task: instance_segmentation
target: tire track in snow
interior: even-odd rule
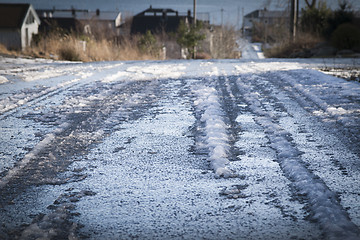
[[[96,215],[102,217],[106,211],[106,207],[97,210],[82,202],[84,214],[82,212],[80,219],[84,220],[86,214],[88,219],[81,223],[86,225],[86,233],[99,232],[95,235],[89,234],[91,239],[106,238],[130,238],[135,236],[139,238],[168,239],[180,236],[185,239],[197,239],[201,238],[216,239],[285,239],[289,236],[308,239],[312,236],[319,236],[318,229],[301,219],[297,220],[298,215],[302,216],[301,205],[294,210],[284,204],[295,206],[289,201],[281,201],[288,198],[283,188],[288,181],[284,177],[275,183],[286,183],[276,187],[280,192],[274,190],[271,180],[260,180],[254,184],[258,177],[246,179],[247,185],[257,185],[246,188],[243,178],[214,179],[213,174],[203,170],[207,165],[202,156],[195,156],[188,149],[194,144],[192,139],[205,132],[198,132],[190,139],[184,134],[190,126],[197,126],[193,114],[199,119],[200,113],[192,110],[195,94],[189,92],[194,85],[203,84],[202,79],[188,80],[180,87],[178,80],[171,80],[159,86],[160,98],[155,108],[142,118],[121,125],[116,137],[106,139],[99,149],[94,149],[95,156],[89,158],[100,162],[100,168],[96,169],[96,174],[105,173],[100,179],[87,178],[81,184],[90,185],[87,181],[94,181],[96,189],[91,189],[99,194],[94,197],[100,199],[100,195],[106,195],[110,197],[101,197],[105,204],[94,201],[92,206],[108,206],[111,211],[107,213],[109,224],[97,221]],[[227,124],[228,110],[224,107],[221,80],[214,85],[223,113],[223,121]],[[181,145],[168,141],[176,135],[185,140]],[[102,230],[107,226],[109,230],[121,226],[117,232]],[[108,191],[113,183],[118,194]],[[166,133],[176,130],[176,134],[169,138]],[[229,163],[232,168],[242,162],[238,161]],[[101,163],[102,158],[112,165],[111,167]],[[263,174],[270,169],[259,166]],[[178,95],[179,87],[187,88]],[[116,153],[112,153],[113,149],[123,149]],[[131,141],[127,142],[131,136],[138,136]],[[109,203],[108,198],[114,198],[115,202]],[[148,176],[153,176],[156,180],[152,182]],[[86,213],[94,211],[95,215]],[[224,185],[232,186],[224,189]],[[200,140],[196,143],[206,143]],[[86,224],[89,219],[92,224]],[[168,160],[171,164],[167,167]]]
[[[94,73],[90,73],[86,71],[75,72],[80,68],[72,66],[75,68],[70,73],[70,69],[64,69],[57,71],[55,75],[53,71],[46,70],[50,73],[46,74],[39,72],[38,67],[28,68],[23,69],[7,70],[16,75],[24,75],[25,80],[30,77],[27,75],[35,75],[34,79],[29,80],[31,81],[41,79],[42,73],[44,76],[42,77],[49,79],[49,80],[54,79],[61,77],[66,77],[71,79],[66,81],[57,84],[57,85],[50,87],[37,91],[21,90],[21,92],[19,93],[12,94],[8,97],[0,100],[0,104],[1,108],[0,111],[0,115],[15,109],[33,101],[39,98],[45,98],[52,93],[56,94],[60,89],[65,89],[81,80],[91,76]],[[73,78],[73,75],[77,75],[77,77]],[[79,69],[83,70],[82,68]]]
[[[29,101],[24,101],[22,105],[17,106],[12,110],[1,115],[0,113],[0,120],[4,120],[3,126],[6,133],[2,142],[6,144],[0,152],[0,156],[4,156],[3,162],[0,163],[0,176],[2,176],[17,164],[21,167],[22,165],[20,161],[29,153],[29,149],[36,148],[36,145],[39,140],[43,141],[52,135],[48,131],[61,131],[56,127],[65,121],[70,112],[79,111],[86,111],[80,107],[87,104],[92,101],[96,102],[102,97],[95,93],[99,90],[95,89],[90,89],[94,84],[98,84],[101,89],[99,82],[105,77],[112,77],[114,81],[121,82],[132,82],[121,79],[117,79],[117,76],[113,77],[114,73],[118,72],[120,64],[108,65],[103,66],[98,64],[73,69],[72,75],[77,75],[81,77],[73,79],[73,76],[68,75],[72,72],[67,68],[66,74],[58,79],[48,79],[42,84],[51,86],[45,89],[41,88],[39,90],[38,82],[33,82],[37,84],[28,89],[21,90],[21,93],[15,91],[15,95],[23,96],[25,93]],[[17,139],[24,139],[25,144],[17,143],[19,147],[13,145],[8,147],[10,139],[17,134]],[[79,93],[83,92],[87,88],[90,92],[80,97]],[[38,126],[29,125],[28,120],[36,122]],[[78,70],[89,70],[86,73],[82,71],[76,72]],[[7,125],[6,122],[15,122],[11,125]],[[116,84],[115,89],[116,89],[122,84]],[[45,94],[36,94],[40,91]],[[23,126],[27,129],[20,130]],[[16,126],[17,122],[20,125]]]
[[[295,197],[291,185],[291,181],[285,177],[279,165],[276,161],[276,152],[270,147],[270,143],[266,136],[262,127],[255,122],[256,114],[252,113],[238,89],[234,77],[224,79],[227,87],[232,93],[234,102],[237,106],[235,110],[237,116],[236,120],[241,130],[234,145],[239,149],[238,161],[236,163],[236,169],[241,177],[240,186],[244,184],[248,185],[247,189],[240,191],[240,194],[247,196],[247,202],[250,202],[253,208],[258,209],[253,212],[260,212],[260,217],[263,217],[272,223],[276,221],[277,234],[273,236],[267,236],[266,239],[323,239],[322,234],[318,226],[306,220],[307,213],[304,203]],[[227,188],[224,190],[230,190],[228,197],[237,196],[236,190],[231,193],[232,188]]]
[[[69,167],[79,159],[88,161],[86,154],[98,143],[102,141],[114,131],[119,129],[122,122],[139,118],[156,102],[157,98],[154,94],[158,89],[157,80],[136,82],[132,81],[107,84],[97,83],[82,89],[75,97],[81,104],[74,106],[74,111],[70,111],[62,128],[55,132],[50,133],[24,158],[22,163],[4,178],[0,180],[0,187],[2,194],[0,206],[6,206],[0,209],[0,215],[12,221],[0,226],[0,236],[3,230],[9,239],[26,236],[25,239],[42,236],[47,238],[49,232],[56,232],[57,236],[68,235],[70,226],[73,233],[78,227],[72,216],[74,209],[73,195],[78,196],[76,192],[71,194],[71,188],[64,193],[69,196],[69,200],[61,196],[50,206],[37,205],[35,210],[24,210],[36,213],[40,212],[39,216],[30,215],[17,220],[11,217],[15,215],[24,216],[17,208],[18,203],[11,204],[12,200],[23,196],[22,190],[27,192],[42,185],[61,185],[65,187],[72,183],[82,181],[89,176],[82,171],[85,169]],[[73,98],[69,97],[67,104],[72,105]],[[85,196],[94,192],[85,191]],[[17,184],[21,177],[21,187]],[[41,215],[50,211],[47,215]]]
[[[281,82],[275,81],[278,78],[276,74],[262,75],[259,82],[255,79],[251,82],[255,85],[257,90],[261,91],[261,95],[267,95],[267,99],[271,99],[266,105],[267,112],[272,112],[279,125],[289,133],[291,137],[291,141],[302,153],[301,157],[307,169],[322,179],[331,191],[337,194],[344,209],[346,209],[353,222],[359,226],[360,209],[357,203],[360,201],[358,193],[358,180],[360,177],[358,170],[359,156],[350,150],[347,141],[343,141],[342,129],[338,129],[338,125],[331,129],[332,123],[325,123],[311,113],[317,106],[313,106],[311,102],[305,102],[304,97],[291,88]]]
[[[292,193],[288,185],[290,182],[283,174],[278,164],[274,162],[275,152],[268,145],[268,141],[262,131],[261,127],[257,126],[255,122],[246,124],[244,131],[242,128],[242,121],[236,117],[242,114],[249,116],[248,109],[244,109],[245,104],[239,92],[234,89],[233,79],[228,79],[226,71],[213,68],[209,74],[213,78],[200,79],[198,85],[205,87],[212,87],[218,98],[216,102],[218,102],[222,113],[222,120],[227,126],[227,132],[229,141],[227,142],[228,148],[227,157],[230,162],[229,167],[236,172],[237,178],[222,180],[223,184],[222,189],[219,194],[229,201],[233,201],[244,207],[241,211],[234,214],[234,218],[244,219],[244,222],[240,221],[240,228],[249,224],[253,226],[259,226],[263,227],[266,235],[256,235],[263,230],[255,230],[253,234],[246,235],[248,239],[261,239],[267,236],[267,238],[280,239],[292,238],[317,239],[321,236],[318,226],[312,224],[304,219],[305,213],[303,209],[304,205],[294,200]],[[200,111],[194,106],[197,123],[194,128],[198,127],[199,131],[196,135],[203,135],[196,140],[196,143],[206,149],[202,149],[207,156],[211,153],[207,147],[206,139],[207,135],[204,125],[200,120],[205,111]],[[261,224],[257,225],[257,220],[253,219],[262,219]],[[254,133],[254,124],[259,132]],[[236,158],[235,162],[231,161],[231,157]],[[275,231],[269,230],[268,225]],[[276,220],[276,227],[272,226]]]
[[[311,217],[319,222],[324,232],[329,239],[358,239],[360,233],[359,229],[350,219],[347,213],[342,207],[338,200],[336,194],[331,191],[322,180],[308,170],[304,165],[301,159],[300,153],[292,143],[290,138],[290,134],[278,125],[275,116],[265,108],[264,101],[260,99],[265,96],[256,93],[257,89],[252,82],[260,77],[253,74],[252,78],[248,76],[241,77],[237,80],[237,84],[240,91],[252,110],[257,116],[255,119],[257,123],[263,127],[265,132],[271,143],[272,148],[276,150],[279,163],[285,175],[293,182],[295,187],[300,195],[305,195],[308,200],[309,206],[313,214]]]
[[[290,104],[293,101],[297,107],[304,109],[302,114],[295,110],[290,113],[290,116],[297,115],[299,119],[307,119],[307,113],[310,113],[314,120],[308,120],[319,122],[320,129],[316,129],[315,126],[307,127],[311,129],[299,129],[300,132],[309,131],[307,138],[309,142],[316,142],[313,135],[318,135],[325,131],[322,136],[317,136],[317,141],[323,142],[322,139],[327,139],[328,145],[331,144],[332,148],[336,149],[335,153],[343,152],[340,148],[349,149],[349,153],[344,153],[332,161],[344,175],[353,175],[357,176],[360,165],[358,159],[360,155],[359,148],[359,132],[360,116],[355,112],[360,110],[360,105],[356,102],[349,104],[345,98],[349,96],[347,92],[348,84],[341,80],[331,79],[332,83],[318,81],[321,83],[315,84],[313,79],[318,76],[312,72],[302,72],[305,76],[301,76],[298,71],[294,72],[288,72],[266,73],[266,75],[261,75],[264,81],[256,85],[261,89],[263,84],[270,84],[265,88],[275,90],[271,97],[287,106],[287,110],[290,111],[295,107]],[[335,98],[335,104],[343,104],[343,108],[348,108],[348,116],[339,121],[345,113],[332,112],[332,114],[326,114],[325,109],[333,109],[337,108],[327,101],[331,101]],[[317,96],[311,92],[312,88],[317,88],[324,85],[324,94]],[[332,156],[331,150],[327,155]],[[323,112],[324,114],[319,115],[318,112]],[[321,148],[321,143],[316,147]],[[299,80],[295,80],[296,76]],[[293,130],[289,127],[289,131]],[[330,92],[330,94],[325,93]]]
[[[280,78],[281,82],[290,87],[283,87],[283,89],[293,94],[295,98],[305,106],[307,106],[308,111],[322,119],[326,122],[334,122],[337,128],[342,130],[350,141],[355,143],[360,141],[360,138],[358,133],[360,129],[360,105],[355,103],[359,103],[360,99],[356,96],[347,95],[347,89],[354,83],[344,83],[338,84],[334,81],[330,83],[326,82],[313,82],[309,81],[310,86],[307,86],[296,80],[296,78],[301,79],[317,79],[320,73],[316,73],[307,71],[296,72],[283,72],[279,71],[276,75],[272,75],[271,79]],[[326,89],[326,91],[331,92],[330,98],[327,96],[318,96],[314,93],[313,93],[311,88],[315,88],[317,87],[322,87]],[[344,101],[346,105],[350,105],[346,103],[346,97],[357,98],[359,100],[350,100],[354,103],[351,109],[345,109],[341,106],[335,106]],[[331,104],[331,98],[338,99],[335,101],[336,105]],[[332,80],[333,77],[327,75],[328,81]],[[357,85],[353,85],[354,88],[360,89]],[[332,88],[332,91],[329,91],[328,88]]]
[[[65,130],[69,125],[65,123],[61,125],[54,131],[44,136],[43,140],[42,140],[35,146],[33,150],[26,154],[21,161],[17,162],[16,166],[12,168],[7,172],[5,176],[0,179],[0,189],[4,188],[9,182],[12,179],[22,171],[25,166],[29,164],[29,162],[35,158],[40,154],[42,150],[51,144],[54,140],[57,134],[59,134]]]
[[[84,69],[84,67],[79,68],[75,67],[75,69],[70,68],[63,71],[59,71],[54,77],[50,75],[49,82],[53,78],[66,77],[71,79],[61,82],[54,86],[49,87],[35,91],[33,89],[27,90],[22,90],[18,93],[13,94],[10,96],[0,100],[0,120],[4,119],[9,116],[17,112],[19,107],[23,107],[30,106],[62,92],[77,86],[80,82],[90,78],[95,74],[95,70],[104,70],[108,71],[119,66],[118,63],[110,68],[108,67],[100,67],[94,68],[92,65],[88,66]],[[78,72],[75,71],[78,69],[82,70]],[[78,76],[73,79],[73,75]]]
[[[128,111],[121,111],[127,108],[134,108],[143,102],[145,98],[152,97],[152,93],[157,81],[150,82],[150,84],[146,81],[137,82],[131,81],[126,82],[114,83],[110,84],[100,83],[81,89],[80,95],[67,99],[64,104],[70,109],[65,110],[66,114],[65,121],[52,132],[45,135],[44,138],[13,167],[6,172],[5,176],[0,179],[0,189],[5,187],[11,180],[23,172],[23,170],[35,160],[41,161],[45,161],[45,165],[58,161],[58,157],[63,158],[74,153],[75,149],[86,149],[94,142],[98,141],[106,136],[106,132],[101,131],[101,128],[110,129],[111,127],[104,128],[104,124],[113,126],[130,117],[131,114],[136,114]],[[51,148],[56,145],[55,154],[51,152],[44,155],[44,151],[48,151],[48,148]],[[97,94],[93,94],[88,98],[88,94],[92,92],[92,89],[100,90]],[[119,117],[117,113],[114,118],[114,113],[120,110],[122,117]],[[56,182],[52,183],[50,179],[48,184],[57,184]],[[144,90],[138,93],[139,88]],[[37,166],[33,166],[32,169],[37,169]],[[136,92],[131,88],[136,87]],[[41,170],[37,173],[42,175]],[[48,167],[49,170],[54,167]],[[38,161],[35,165],[39,165]],[[41,181],[40,177],[37,181]]]
[[[146,84],[150,78],[155,83],[157,78],[168,77],[162,69],[153,66],[142,68],[140,67],[132,68],[128,71],[136,71],[136,73],[127,79],[130,75],[126,73],[124,78],[124,71],[119,68],[123,63],[118,64],[89,66],[72,69],[73,65],[68,69],[59,73],[74,74],[77,69],[85,70],[89,69],[89,73],[79,72],[82,77],[59,83],[54,86],[44,89],[38,94],[32,94],[28,100],[22,100],[18,105],[8,105],[13,109],[3,115],[0,114],[0,119],[3,119],[18,111],[20,107],[27,107],[47,101],[52,97],[56,98],[61,92],[65,92],[71,90],[76,92],[80,92],[79,98],[73,97],[66,100],[66,104],[54,110],[61,110],[51,114],[61,120],[64,118],[63,114],[67,115],[67,122],[72,123],[77,113],[91,111],[93,105],[97,102],[104,100],[101,94],[95,94],[99,89],[89,89],[95,84],[99,84],[100,89],[104,95],[112,94],[116,91],[119,91],[119,96],[115,95],[98,108],[106,106],[112,102],[116,102],[107,110],[112,111],[118,107],[119,102],[114,101],[125,98],[128,102],[126,106],[131,108],[142,102],[147,97],[154,97],[153,93],[149,92],[152,88],[142,93],[140,92],[133,93],[133,96],[128,96],[133,90],[128,93],[121,92],[120,87],[130,84],[139,85]],[[38,146],[34,146],[32,151],[26,154],[15,164],[19,164],[15,168],[9,167],[9,175],[3,178],[4,182],[0,185],[5,186],[9,180],[17,174],[27,165],[34,156],[39,154],[39,149],[43,149],[52,144],[56,134],[49,133],[43,137]],[[129,118],[129,115],[141,115],[142,113],[135,111],[132,113],[126,113],[118,114],[122,120]],[[67,129],[60,128],[54,131],[64,133]],[[102,115],[97,112],[96,115],[88,118],[93,119]],[[178,71],[184,68],[180,66],[174,69]],[[115,88],[112,90],[102,88],[106,85],[109,88]],[[41,121],[35,114],[34,119]],[[112,121],[114,125],[117,121],[113,118]],[[111,127],[108,127],[104,130],[109,131]],[[148,74],[146,75],[142,74],[142,70]],[[181,72],[176,72],[177,75],[181,75]],[[155,74],[150,74],[155,69]],[[81,92],[86,93],[81,96]],[[23,97],[23,92],[19,94]],[[109,123],[109,118],[106,123]],[[75,95],[73,91],[72,95]]]
[[[32,95],[25,95],[28,93],[22,93],[16,94],[12,96],[2,100],[0,103],[4,107],[0,111],[0,120],[1,120],[15,113],[17,109],[23,106],[30,106],[39,102],[47,98],[57,94],[70,88],[76,86],[76,83],[83,79],[81,78],[76,78],[62,83],[61,83],[56,86],[47,88],[39,92],[33,93],[29,93]]]

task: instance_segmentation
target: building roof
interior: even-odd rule
[[[256,10],[254,11],[249,13],[244,16],[246,18],[258,18],[259,16],[259,11],[262,11],[260,10]]]
[[[146,33],[149,29],[153,33],[165,31],[166,32],[175,32],[178,28],[181,21],[185,21],[192,22],[192,18],[190,14],[186,15],[181,15],[176,11],[172,9],[164,8],[153,8],[151,7],[142,12],[134,16],[132,21],[131,28],[131,33],[133,34],[142,33]]]
[[[246,18],[279,18],[288,17],[284,11],[271,11],[262,9],[260,10],[256,10],[244,16]]]
[[[0,4],[0,28],[21,28],[27,13],[31,5],[29,4]]]
[[[263,15],[262,17],[271,18],[280,18],[289,17],[289,13],[287,13],[284,11],[265,11],[264,10]]]
[[[48,17],[48,13],[52,12],[51,13],[51,17],[49,18],[75,18],[80,21],[85,20],[90,20],[111,21],[115,21],[119,15],[120,13],[121,12],[102,11],[98,11],[78,10],[73,10],[75,11],[69,10],[39,10],[38,12],[40,13],[41,17],[45,17],[43,13],[46,13],[46,17]]]
[[[151,7],[147,9],[134,16],[158,16],[158,14],[162,14],[164,13],[168,14],[170,13],[177,14],[178,12],[172,9],[166,8],[152,8],[152,6],[149,6]]]

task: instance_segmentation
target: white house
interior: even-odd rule
[[[40,24],[40,20],[37,14],[32,5],[28,4],[0,4],[0,44],[1,44],[10,49],[24,49],[30,45],[33,34],[38,34],[38,28]]]

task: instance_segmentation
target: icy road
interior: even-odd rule
[[[1,58],[0,65],[0,239],[253,239],[360,239],[360,84],[333,77],[312,69],[326,63],[322,60],[315,61],[255,60],[136,62],[69,63]]]

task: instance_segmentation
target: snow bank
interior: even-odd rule
[[[224,113],[221,107],[220,100],[218,96],[217,91],[214,87],[199,86],[195,86],[193,90],[197,97],[194,103],[196,109],[201,115],[200,121],[204,124],[204,145],[208,152],[210,162],[211,166],[215,173],[216,177],[222,177],[227,178],[236,176],[233,171],[228,168],[229,162],[228,157],[229,147],[229,136],[227,132],[227,128],[228,128],[223,119]]]
[[[279,163],[285,175],[294,183],[294,187],[298,190],[299,194],[307,197],[310,208],[313,214],[312,218],[318,221],[326,234],[328,239],[359,239],[360,232],[358,228],[349,218],[347,213],[342,207],[337,198],[336,194],[331,191],[322,180],[308,170],[304,165],[301,159],[300,153],[293,145],[288,136],[292,135],[280,127],[272,116],[262,108],[262,105],[257,95],[252,93],[251,87],[243,82],[240,78],[237,83],[252,111],[258,115],[255,119],[257,123],[263,127],[265,132],[271,143],[271,146],[277,153]],[[319,102],[320,106],[325,103]]]

